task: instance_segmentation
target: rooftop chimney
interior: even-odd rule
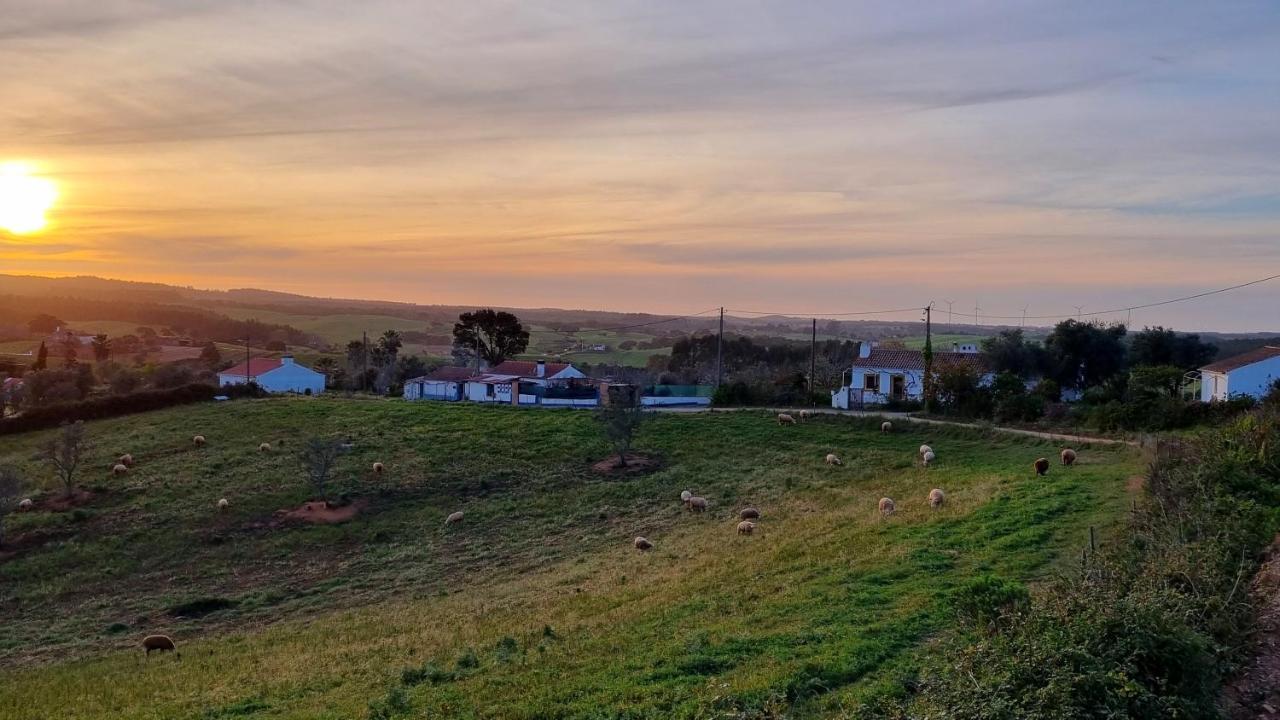
[[[536,376],[540,378],[545,377],[546,373],[546,360],[538,360],[536,368]]]

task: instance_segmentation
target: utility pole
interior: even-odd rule
[[[1026,326],[1025,325],[1027,311],[1029,306],[1024,305],[1022,309],[1022,318],[1021,320],[1020,327]]]
[[[367,392],[368,364],[368,348],[367,331],[362,331],[362,368],[361,385],[362,391]]]
[[[925,411],[933,411],[933,388],[934,384],[933,375],[933,352],[931,340],[931,312],[932,302],[924,310],[926,326],[926,338],[923,353],[923,358],[925,366],[924,386]]]
[[[1077,321],[1080,322],[1082,321],[1082,313],[1083,305],[1073,305],[1077,310]]]
[[[722,383],[722,347],[724,324],[724,308],[720,307],[719,328],[717,338],[716,373],[716,388],[718,389]]]
[[[975,301],[974,316],[974,325],[980,325],[980,316],[981,308],[979,304]]]
[[[948,306],[948,325],[952,325],[953,320],[952,319],[952,308],[954,301],[952,300],[944,300]]]
[[[808,388],[811,404],[816,406],[815,396],[814,392],[815,388],[816,358],[816,318],[812,318],[812,325],[811,348],[811,358]]]

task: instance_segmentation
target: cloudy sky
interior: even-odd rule
[[[1280,7],[1273,2],[703,2],[530,2],[342,2],[218,0],[3,0],[0,28],[0,160],[29,162],[59,185],[59,201],[43,234],[0,237],[0,273],[88,274],[220,288],[254,286],[324,295],[414,301],[691,312],[718,306],[766,311],[836,313],[953,301],[956,312],[1071,314],[1176,296],[1280,273]],[[1202,329],[1280,329],[1280,280],[1211,299],[1135,313],[1133,321]]]

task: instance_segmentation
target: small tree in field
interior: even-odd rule
[[[330,476],[339,456],[343,453],[343,448],[338,440],[330,438],[311,438],[304,446],[299,458],[308,476],[308,481],[313,498],[320,499],[326,499],[326,492]]]
[[[646,418],[641,404],[634,402],[617,402],[604,405],[596,410],[594,416],[604,434],[613,447],[618,457],[616,467],[627,467],[626,455],[630,450],[636,433]]]
[[[22,486],[21,477],[14,468],[7,466],[0,466],[0,548],[4,543],[4,521],[8,514],[12,512],[20,501]]]
[[[90,450],[83,420],[72,423],[64,423],[58,432],[41,445],[37,457],[52,465],[63,487],[63,496],[71,496],[75,489],[75,473],[83,457]]]

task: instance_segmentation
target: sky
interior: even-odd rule
[[[1073,314],[1160,300],[1280,273],[1280,6],[1273,2],[848,2],[663,1],[269,2],[242,0],[0,0],[0,162],[26,162],[59,188],[46,230],[28,235],[0,234],[0,273],[85,274],[216,288],[257,287],[319,295],[420,302],[690,313],[718,307],[808,315],[952,304],[953,314]],[[1133,313],[1132,322],[1206,330],[1280,330],[1280,280],[1201,300]]]

